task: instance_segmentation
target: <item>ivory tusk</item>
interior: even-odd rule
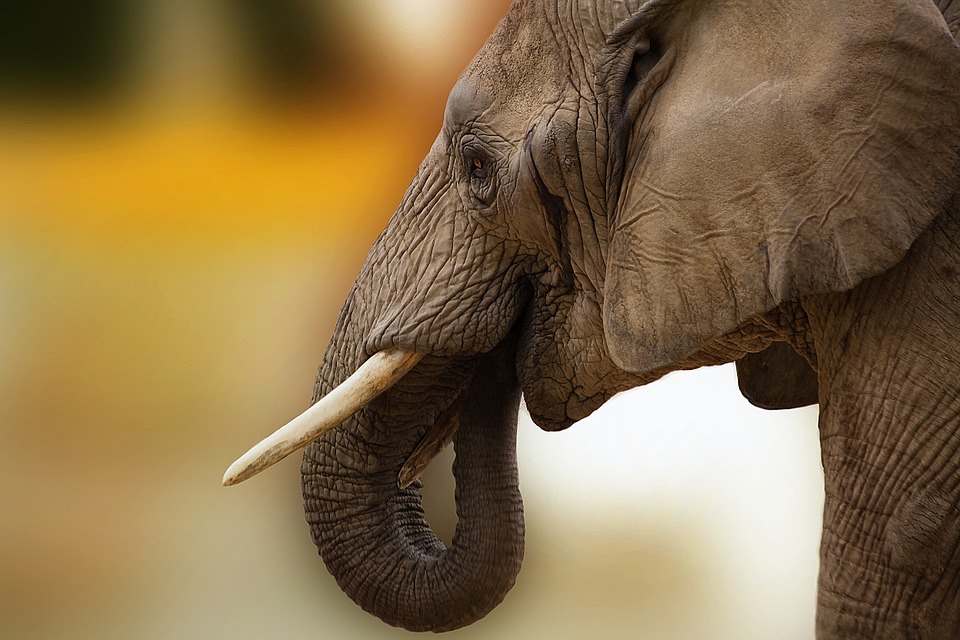
[[[396,383],[418,362],[423,358],[422,354],[391,348],[375,354],[365,362],[346,380],[300,415],[257,444],[230,466],[223,477],[223,486],[231,486],[237,484],[264,470],[298,449],[328,432]]]

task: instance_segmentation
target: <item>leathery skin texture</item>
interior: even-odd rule
[[[673,371],[741,360],[743,393],[762,406],[781,408],[819,402],[826,497],[816,626],[819,639],[960,639],[960,199],[960,47],[950,29],[958,27],[958,3],[948,0],[852,0],[845,2],[518,0],[451,92],[440,133],[386,229],[374,245],[345,304],[317,377],[316,398],[330,391],[374,353],[392,347],[425,356],[397,385],[306,450],[302,485],[310,531],[330,571],[350,598],[388,623],[414,630],[445,631],[473,623],[494,609],[514,583],[523,556],[523,516],[515,454],[516,415],[521,393],[536,424],[549,431],[567,428],[617,393]],[[450,441],[455,447],[459,528],[448,549],[424,520],[417,482],[401,488],[397,478],[421,443]]]

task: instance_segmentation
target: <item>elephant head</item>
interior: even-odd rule
[[[448,630],[474,622],[498,604],[514,582],[523,554],[523,520],[515,457],[516,418],[521,392],[534,422],[548,430],[566,429],[620,391],[655,380],[669,371],[728,362],[786,340],[816,367],[818,354],[798,303],[804,297],[848,291],[900,262],[957,188],[960,165],[960,52],[935,5],[927,0],[753,2],[518,0],[449,94],[441,131],[386,229],[374,244],[344,306],[317,377],[315,401],[332,391],[373,356],[404,361],[392,387],[351,414],[331,419],[337,426],[306,447],[302,485],[310,531],[328,568],[351,599],[389,623],[415,630]],[[432,455],[453,440],[459,523],[450,548],[439,541],[423,518],[416,475]]]

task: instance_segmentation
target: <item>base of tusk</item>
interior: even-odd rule
[[[361,365],[350,377],[303,413],[254,446],[227,469],[222,481],[224,486],[235,485],[257,474],[336,427],[398,381],[424,357],[420,354],[392,348],[377,353]]]

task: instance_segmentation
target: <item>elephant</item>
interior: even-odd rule
[[[547,431],[565,430],[621,391],[652,382],[669,372],[738,361],[742,393],[761,407],[782,408],[818,402],[825,498],[816,623],[819,639],[960,638],[960,273],[960,50],[956,38],[960,2],[952,0],[796,0],[787,4],[751,0],[517,0],[451,90],[440,133],[355,279],[317,374],[313,413],[297,419],[316,425],[263,445],[240,466],[258,469],[304,443],[302,490],[310,532],[328,569],[349,597],[389,624],[417,631],[447,631],[476,622],[500,603],[514,583],[522,561],[524,526],[515,450],[518,407],[522,396],[534,423]],[[421,507],[419,472],[449,442],[454,448],[458,527],[449,548],[430,529]],[[248,476],[231,466],[225,485]],[[346,405],[322,405],[333,396],[350,398]]]

